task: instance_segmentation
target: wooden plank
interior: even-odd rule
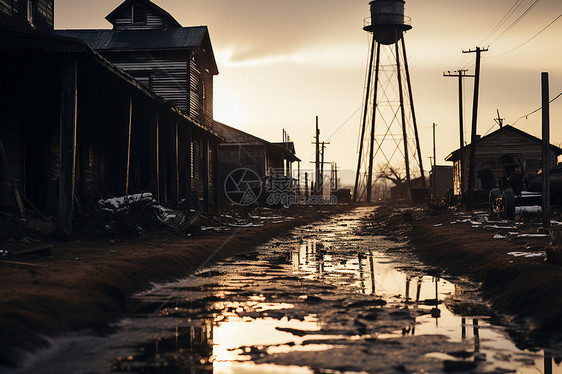
[[[53,245],[44,245],[36,247],[14,251],[10,252],[16,256],[22,255],[37,254],[45,256],[49,256],[53,253],[52,252]]]
[[[0,140],[0,155],[12,187],[17,207],[21,217],[25,215],[24,209],[20,194],[13,176],[10,169],[9,163],[4,146],[1,137]]]
[[[73,58],[67,58],[62,61],[61,68],[60,131],[60,168],[59,191],[59,219],[61,226],[69,230],[72,229],[73,217],[75,177],[76,153],[76,139],[77,117],[78,94],[77,85],[77,61]]]
[[[203,183],[204,189],[203,200],[204,198],[203,204],[203,208],[205,211],[209,211],[209,167],[209,141],[207,137],[203,141],[203,151],[204,153],[203,158],[204,168]]]
[[[131,134],[132,124],[133,106],[133,102],[132,95],[129,95],[129,110],[128,121],[127,144],[126,168],[125,175],[125,195],[129,195],[129,185],[130,173],[131,151]]]
[[[19,266],[38,267],[44,267],[44,265],[36,264],[32,263],[18,262],[14,261],[10,261],[0,260],[0,264],[4,264],[11,265]]]
[[[153,197],[160,202],[160,194],[159,151],[159,113],[156,109],[155,117],[153,121],[151,122],[150,127],[150,174]]]
[[[175,206],[178,202],[179,182],[178,157],[178,125],[175,120],[171,125],[170,138],[170,155],[171,163],[170,180],[170,184],[171,204]]]

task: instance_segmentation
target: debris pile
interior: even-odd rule
[[[237,228],[262,226],[266,223],[274,223],[283,221],[291,218],[274,214],[270,211],[255,211],[253,215],[248,212],[231,212],[222,215],[188,209],[176,210],[164,207],[155,200],[150,192],[138,194],[99,200],[95,211],[89,218],[87,223],[81,225],[83,231],[91,231],[94,227],[103,232],[105,236],[114,236],[129,238],[160,228],[165,228],[186,236],[198,235],[205,232],[219,232],[230,231]]]
[[[97,222],[97,226],[107,233],[128,236],[135,236],[147,231],[160,227],[168,228],[183,234],[189,235],[193,229],[198,229],[190,227],[196,222],[186,213],[162,207],[153,197],[151,193],[136,194],[100,200],[97,203],[99,210],[95,212],[92,218]],[[194,211],[189,211],[192,215],[197,216]]]

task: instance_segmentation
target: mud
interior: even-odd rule
[[[209,228],[202,236],[195,238],[179,236],[168,231],[156,231],[135,240],[118,241],[101,237],[96,240],[78,239],[67,242],[53,241],[52,257],[31,256],[19,258],[19,262],[29,262],[29,266],[0,263],[0,301],[0,364],[12,366],[20,363],[24,353],[50,346],[50,337],[86,328],[105,331],[110,323],[126,315],[130,308],[128,297],[139,290],[146,289],[156,282],[175,279],[185,276],[209,259],[213,253],[219,258],[249,250],[260,244],[297,226],[306,224],[349,209],[349,206],[334,206],[318,209],[305,207],[284,213],[286,217],[283,222],[267,223],[260,227],[228,227],[218,232]],[[15,247],[36,241],[32,237],[16,241],[8,241],[3,244],[8,247]]]
[[[110,332],[98,336],[87,331],[55,339],[51,348],[34,356],[18,373],[35,373],[40,366],[42,373],[76,372],[201,373],[264,373],[361,372],[371,373],[469,371],[478,373],[533,372],[546,369],[547,361],[556,374],[562,371],[556,351],[520,350],[512,343],[504,326],[495,324],[486,303],[477,296],[478,284],[458,277],[448,277],[412,258],[412,250],[403,244],[384,240],[381,236],[364,235],[359,224],[363,210],[294,230],[287,236],[277,236],[265,245],[219,261],[185,279],[155,286],[151,290],[135,295],[136,306],[129,316],[113,326]]]
[[[503,315],[504,323],[513,323],[530,331],[520,344],[543,345],[562,341],[562,287],[562,267],[546,261],[545,253],[550,247],[550,237],[535,220],[517,221],[489,221],[486,212],[467,213],[420,208],[416,209],[392,206],[386,206],[378,210],[371,218],[366,227],[366,232],[370,233],[388,235],[395,240],[407,241],[421,261],[448,274],[464,276],[481,285],[479,289],[481,295],[491,304],[492,308]],[[560,230],[560,224],[554,223],[554,230]],[[514,253],[524,254],[514,257]]]

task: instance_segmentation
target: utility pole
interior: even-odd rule
[[[320,158],[320,145],[319,140],[320,134],[318,116],[316,116],[316,133],[315,142],[316,148],[315,169],[315,181],[316,187],[314,191],[311,191],[311,195],[316,193],[318,189],[319,192],[318,186],[318,182],[320,178],[320,164],[319,166]]]
[[[430,183],[433,188],[433,196],[437,195],[436,194],[436,125],[437,124],[433,123],[433,159],[432,178],[433,176],[431,183]]]
[[[464,143],[464,135],[463,94],[463,78],[468,77],[476,77],[473,75],[466,75],[467,69],[459,69],[453,75],[450,71],[447,73],[443,73],[443,77],[458,77],[459,105],[459,122],[460,144],[460,173],[459,177],[460,187],[460,191],[461,197],[465,190],[465,185],[464,181],[465,177],[465,166]]]
[[[550,227],[550,121],[549,98],[549,77],[547,72],[542,72],[541,77],[542,114],[542,217],[543,227],[546,228]]]
[[[338,166],[337,162],[334,161],[334,174],[336,182],[336,187],[335,189],[337,192],[338,188]]]
[[[473,199],[475,179],[476,174],[475,165],[475,157],[477,136],[477,122],[478,100],[480,73],[480,68],[481,52],[485,52],[489,49],[477,47],[475,50],[461,51],[464,53],[476,53],[475,81],[474,82],[473,110],[472,117],[471,142],[469,166],[469,187],[468,194],[469,192],[467,210],[471,211],[473,208]]]
[[[311,195],[316,194],[322,194],[323,190],[324,151],[325,151],[326,145],[331,144],[328,142],[320,142],[320,133],[318,120],[318,116],[316,116],[316,135],[314,143],[316,147],[316,156],[315,161],[311,161],[311,163],[315,163],[315,176],[314,187],[316,188],[311,188]]]
[[[434,122],[433,125],[433,167],[435,170],[436,162],[436,126],[437,126]]]
[[[321,145],[321,154],[320,175],[320,179],[317,183],[320,196],[321,195],[323,195],[323,185],[324,165],[324,160],[325,146],[325,142],[322,142]]]
[[[495,121],[499,126],[500,130],[503,126],[503,123],[505,119],[506,118],[501,118],[500,114],[499,109],[497,109],[497,113],[498,117],[495,120]]]
[[[337,163],[334,161],[332,161],[331,164],[331,168],[330,185],[330,189],[332,193],[336,191],[338,189],[337,172]]]

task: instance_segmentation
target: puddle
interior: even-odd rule
[[[29,358],[19,373],[88,373],[125,372],[148,373],[281,373],[347,372],[439,372],[453,368],[466,372],[562,373],[561,351],[520,349],[513,343],[506,328],[493,325],[487,306],[474,295],[475,286],[458,279],[443,278],[413,260],[404,245],[356,232],[362,218],[370,213],[370,208],[360,208],[351,213],[293,230],[289,236],[275,239],[259,249],[219,262],[200,273],[181,281],[159,285],[150,291],[137,295],[137,312],[113,326],[113,334],[99,336],[85,332],[56,339],[51,348]]]

